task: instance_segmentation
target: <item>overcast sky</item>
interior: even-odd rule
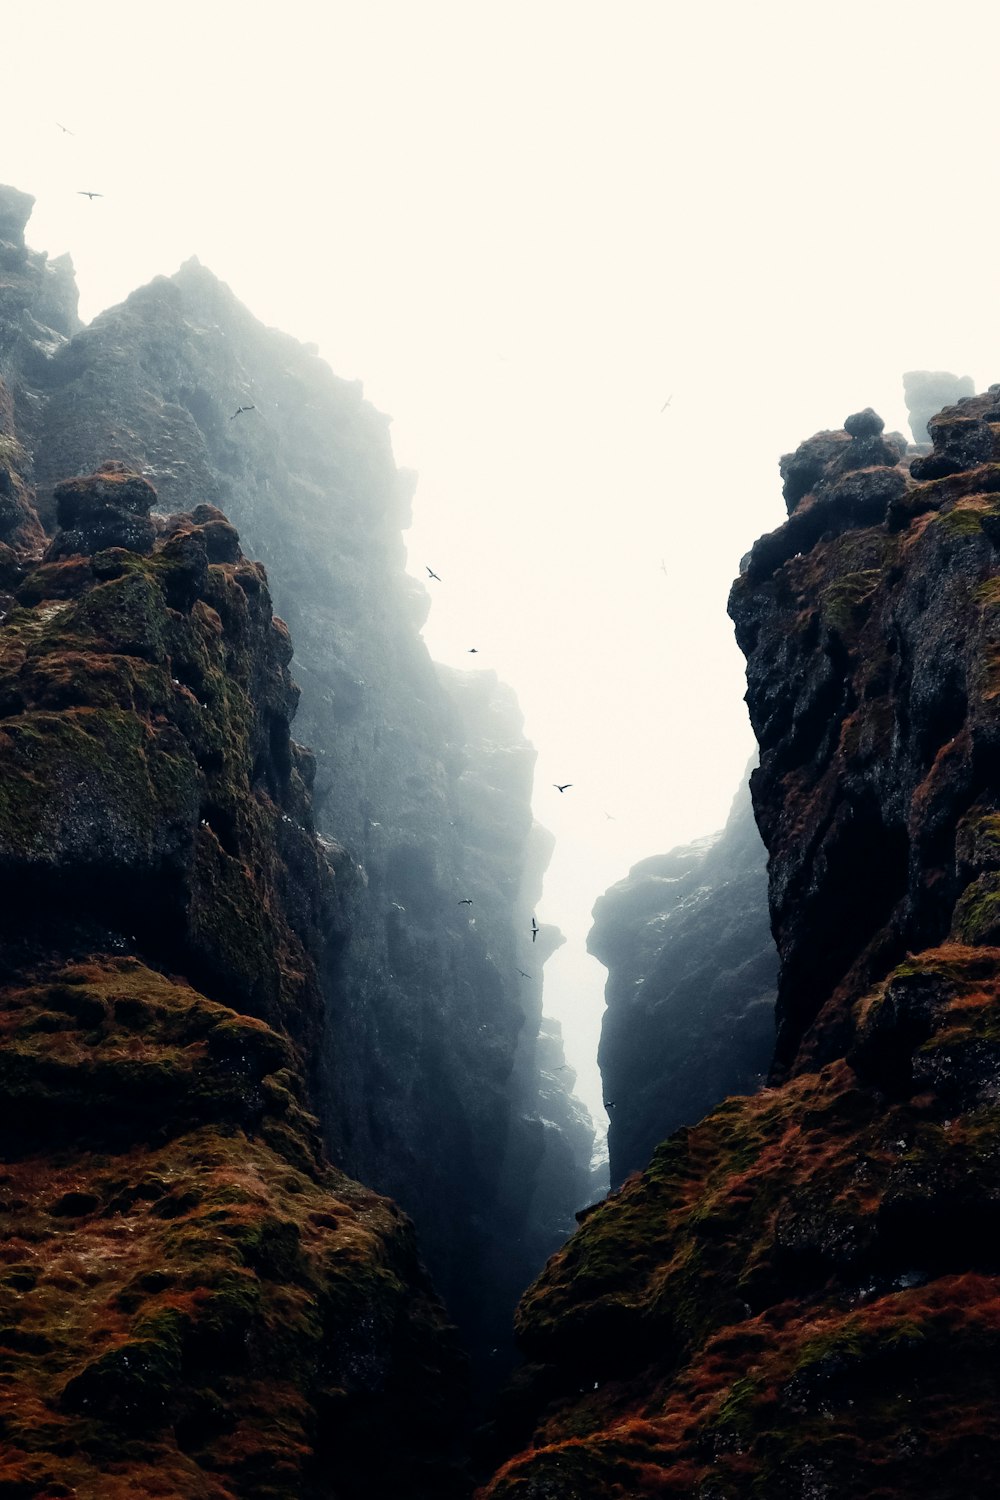
[[[691,3],[687,0],[355,0],[261,6],[217,0],[153,5],[52,0],[4,15],[4,123],[0,178],[38,197],[28,236],[34,248],[74,255],[85,319],[195,253],[264,320],[318,345],[339,375],[362,378],[368,398],[392,416],[397,461],[419,471],[409,569],[441,574],[425,638],[438,660],[493,667],[517,690],[539,756],[535,810],[559,840],[538,918],[559,923],[570,941],[549,964],[545,1007],[563,1020],[588,1102],[601,1102],[593,1064],[605,972],[583,952],[592,902],[635,862],[721,825],[752,746],[725,599],[743,551],[784,517],[776,459],[811,433],[871,403],[892,427],[904,424],[900,372],[913,366],[971,373],[981,389],[1000,376],[995,219],[999,24],[995,5],[971,0],[955,11],[897,0]]]

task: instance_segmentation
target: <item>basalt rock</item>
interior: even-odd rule
[[[119,547],[141,554],[152,552],[156,531],[148,513],[157,496],[151,485],[139,475],[129,473],[123,463],[111,461],[93,475],[66,480],[56,486],[54,493],[59,532],[48,549],[47,558],[52,560],[77,554],[93,554],[108,548]]]
[[[541,975],[529,928],[546,846],[528,809],[534,755],[509,694],[486,674],[477,688],[438,675],[418,634],[430,601],[421,585],[405,574],[402,539],[414,480],[394,465],[387,421],[307,347],[261,324],[196,260],[140,290],[80,331],[68,314],[44,338],[31,330],[56,299],[60,274],[27,248],[12,219],[19,281],[11,302],[0,289],[0,375],[9,370],[13,427],[25,457],[20,473],[46,527],[53,566],[63,555],[171,554],[178,609],[200,588],[200,568],[237,566],[247,594],[262,583],[251,566],[237,561],[234,522],[248,550],[266,565],[276,604],[295,641],[294,673],[301,690],[298,730],[313,751],[301,774],[311,779],[318,830],[332,868],[335,940],[321,975],[326,1019],[315,1059],[322,1074],[315,1097],[327,1146],[337,1163],[379,1191],[392,1194],[414,1218],[435,1282],[485,1360],[499,1343],[516,1295],[553,1247],[553,1225],[586,1200],[589,1156],[564,1068],[544,1073],[538,1059]],[[0,554],[0,599],[17,584],[18,553],[9,586]],[[199,702],[200,679],[178,676]],[[291,654],[287,634],[275,632],[275,648]],[[133,652],[142,655],[138,602]],[[241,947],[234,927],[232,961]]]
[[[609,1146],[612,1185],[646,1165],[659,1142],[683,1125],[693,1125],[729,1094],[752,1092],[763,1084],[773,1056],[777,957],[769,926],[765,853],[753,817],[748,787],[742,787],[723,833],[641,863],[597,902],[587,948],[608,968],[607,1001],[599,1057],[610,1119]]]
[[[67,525],[43,563],[22,559],[14,602],[0,629],[0,1394],[0,1490],[12,1496],[202,1496],[214,1499],[452,1493],[457,1480],[449,1457],[462,1369],[453,1335],[417,1257],[412,1227],[395,1206],[329,1165],[314,1110],[325,1024],[321,982],[336,929],[336,882],[311,825],[312,760],[289,736],[296,700],[286,628],[273,617],[264,570],[243,557],[217,511],[179,515],[155,547],[70,547],[95,507],[145,519],[150,487],[137,475],[108,469],[59,490]]]
[[[995,461],[955,439],[955,418],[990,433],[995,392],[931,422],[941,455],[964,466],[932,479],[899,472],[898,495],[880,514],[834,513],[811,536],[796,528],[799,510],[734,586],[730,607],[747,661],[748,703],[761,750],[751,792],[769,858],[770,912],[780,958],[778,1052],[769,1087],[752,1098],[732,1098],[658,1146],[649,1165],[592,1212],[523,1300],[517,1317],[521,1344],[531,1363],[509,1394],[497,1440],[507,1460],[482,1492],[490,1500],[649,1495],[735,1500],[754,1497],[987,1496],[1000,1488],[1000,1445],[993,1413],[1000,1390],[1000,1121],[996,1081],[1000,1055],[1000,741],[995,714],[1000,688],[1000,519]],[[834,491],[847,436],[813,440],[814,471],[799,507]]]

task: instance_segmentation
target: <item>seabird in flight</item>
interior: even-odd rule
[[[431,579],[435,579],[437,581],[442,581],[440,578],[429,566],[425,565],[427,573]]]
[[[530,979],[532,976],[528,973],[518,968],[517,972],[525,979]]]
[[[76,133],[70,130],[59,122],[55,122],[60,130],[64,133],[72,135]]]
[[[254,405],[240,405],[231,416],[229,420],[233,420],[242,413],[247,411],[251,411],[256,409]]]
[[[468,648],[467,654],[479,654],[478,648]]]
[[[660,410],[661,414],[669,407],[672,401],[673,397],[673,392],[664,403]]]
[[[532,917],[532,927],[531,929],[532,939],[533,944],[539,930],[540,930],[534,915]]]
[[[572,783],[567,783],[563,784],[553,784],[554,787],[562,793],[573,785]]]
[[[472,898],[463,898],[456,903],[459,905],[472,905],[473,903]]]
[[[103,193],[84,190],[78,190],[77,196],[85,196],[92,200],[95,198],[104,196]]]

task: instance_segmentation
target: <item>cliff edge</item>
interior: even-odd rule
[[[996,1230],[998,1206],[997,1018],[1000,1013],[1000,675],[1000,387],[931,418],[932,451],[914,459],[869,409],[809,441],[782,462],[789,521],[752,548],[730,607],[748,666],[748,702],[761,749],[752,798],[770,859],[770,902],[779,955],[779,1047],[771,1086],[753,1098],[733,1098],[659,1146],[648,1167],[592,1212],[520,1304],[518,1334],[532,1364],[508,1399],[505,1464],[482,1493],[490,1499],[636,1495],[722,1497],[988,1496],[1000,1488],[1000,1447],[993,1415],[1000,1390],[1000,1279]]]
[[[766,857],[753,817],[748,786],[741,786],[725,828],[719,834],[642,861],[597,901],[587,949],[609,969],[599,1059],[610,1121],[608,1142],[612,1185],[619,1185],[628,1173],[645,1167],[657,1144],[681,1126],[695,1123],[727,1095],[752,1092],[764,1083],[773,1055],[777,957],[768,919]]]
[[[146,480],[115,462],[54,488],[59,528],[42,559],[0,546],[0,929],[4,958],[0,979],[0,1487],[11,1496],[195,1495],[218,1500],[383,1493],[436,1494],[456,1483],[449,1459],[462,1366],[455,1338],[418,1260],[412,1227],[395,1206],[328,1164],[314,1110],[336,882],[311,825],[312,758],[289,737],[296,700],[287,627],[273,616],[264,570],[243,556],[235,529],[210,505],[154,523],[155,492]]]

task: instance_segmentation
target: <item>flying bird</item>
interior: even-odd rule
[[[616,1108],[616,1101],[603,1101],[605,1109],[609,1111]]]
[[[669,407],[672,401],[673,397],[673,392],[664,403],[660,410],[661,414]]]
[[[456,903],[459,905],[472,905],[473,903],[472,898],[463,898]]]
[[[532,977],[529,973],[518,968],[517,971],[521,976],[522,978],[529,979]]]
[[[101,193],[84,190],[78,190],[77,196],[86,196],[89,200],[93,200],[95,198],[105,196]]]
[[[467,654],[479,654],[478,648],[468,648]]]
[[[427,573],[431,579],[438,581],[442,581],[440,578],[429,566],[425,565]]]
[[[55,122],[60,130],[64,133],[72,135],[76,133],[70,130],[59,122]]]
[[[661,559],[660,569],[666,577],[667,571],[665,564],[665,560]]]
[[[532,917],[532,926],[531,930],[532,940],[533,944],[536,939],[538,931],[540,930],[534,915]]]
[[[568,783],[564,784],[553,784],[554,787],[562,793],[573,785],[572,783]]]
[[[231,416],[229,420],[233,420],[242,413],[247,411],[251,411],[257,408],[253,405],[240,405]]]
[[[616,821],[615,817],[606,811],[605,811],[604,815],[606,819],[612,821]]]

